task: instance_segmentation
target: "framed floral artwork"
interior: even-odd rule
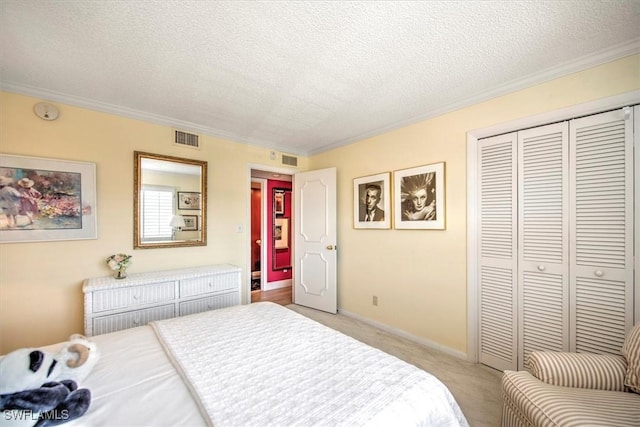
[[[391,203],[390,180],[390,172],[383,173],[353,179],[353,214],[354,228],[359,229],[389,229],[391,221]]]
[[[399,229],[428,229],[441,230],[445,229],[445,162],[394,171],[394,228]]]
[[[198,226],[198,216],[196,215],[182,215],[183,218],[185,223],[185,226],[181,228],[181,231],[196,231],[199,229]]]
[[[178,209],[183,210],[199,210],[201,207],[201,192],[178,192]]]
[[[96,195],[95,164],[74,161],[0,154],[0,243],[90,239],[97,239]]]

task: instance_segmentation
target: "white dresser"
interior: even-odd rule
[[[241,268],[231,265],[213,265],[200,267],[143,273],[134,273],[123,279],[116,279],[111,276],[86,279],[83,284],[84,300],[84,319],[85,335],[92,336],[144,325],[152,321],[181,316],[241,304]]]

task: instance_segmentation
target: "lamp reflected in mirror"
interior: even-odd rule
[[[178,231],[182,231],[180,230],[186,226],[185,221],[183,216],[179,215],[174,215],[171,220],[169,225],[172,227],[172,240],[176,241],[176,232]]]

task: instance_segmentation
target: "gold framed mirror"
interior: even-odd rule
[[[134,151],[134,249],[168,248],[198,246],[207,246],[207,162],[203,161],[156,154],[138,151]]]

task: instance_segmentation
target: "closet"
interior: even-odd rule
[[[477,159],[478,223],[478,341],[480,362],[501,370],[526,368],[528,354],[534,350],[610,353],[619,354],[626,333],[634,323],[634,260],[633,219],[634,211],[633,123],[634,107],[625,108],[478,140]]]

